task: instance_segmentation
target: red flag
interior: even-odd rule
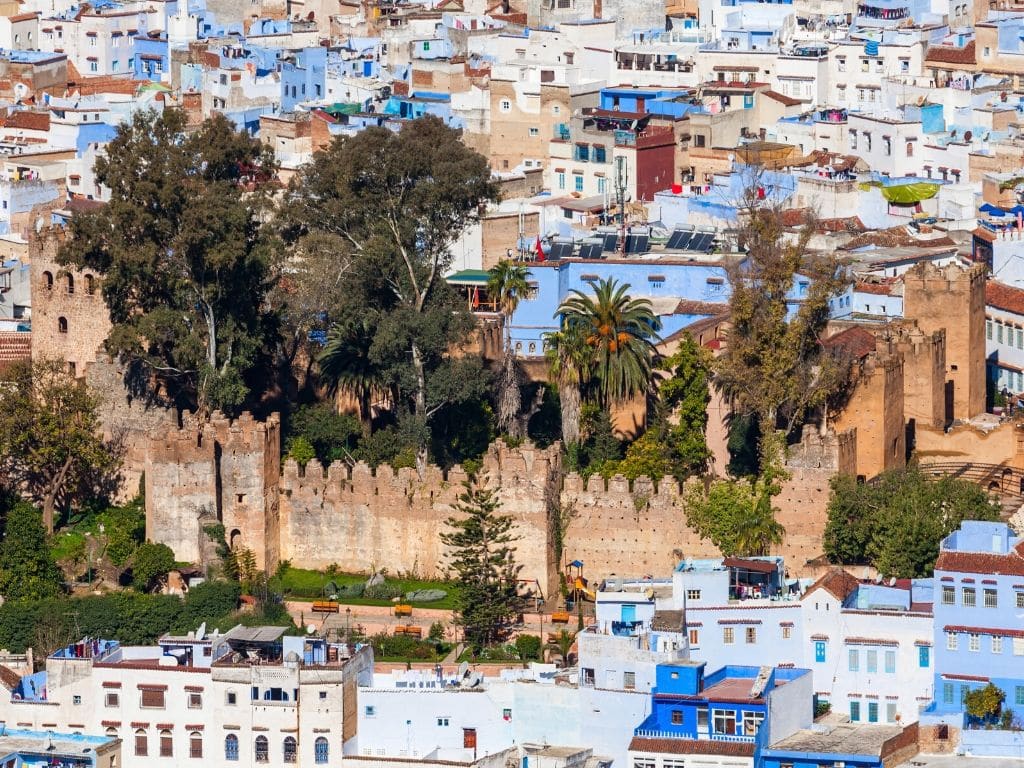
[[[544,262],[546,258],[542,245],[541,238],[538,233],[536,241],[536,262]]]

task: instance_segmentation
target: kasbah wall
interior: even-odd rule
[[[230,546],[252,549],[260,567],[271,569],[282,559],[304,567],[323,569],[333,564],[346,572],[366,572],[386,567],[390,573],[414,573],[426,577],[441,575],[445,568],[445,549],[440,537],[468,478],[460,466],[445,472],[430,466],[422,480],[413,469],[335,463],[326,469],[314,460],[303,469],[289,459],[280,470],[280,424],[276,416],[263,423],[245,414],[233,422],[217,414],[209,423],[153,434],[146,461],[147,537],[171,545],[178,559],[202,562],[213,557],[214,547],[204,528],[221,520]],[[677,482],[592,477],[586,483],[576,473],[563,476],[558,445],[543,450],[528,443],[514,450],[497,441],[485,454],[479,476],[498,491],[504,512],[512,515],[518,527],[517,558],[525,581],[536,582],[542,595],[554,594],[558,586],[557,520],[566,520],[560,561],[583,560],[588,578],[665,574],[686,557],[717,556],[717,549],[687,526],[682,489]],[[808,429],[802,442],[791,449],[787,466],[790,476],[776,500],[777,517],[788,533],[777,554],[783,554],[793,575],[811,572],[808,563],[820,556],[830,478],[840,471],[853,472],[856,453],[855,433],[824,437]]]

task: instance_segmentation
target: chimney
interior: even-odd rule
[[[593,9],[593,19],[601,19],[603,18],[602,14],[603,10],[602,5],[602,0],[594,0]]]

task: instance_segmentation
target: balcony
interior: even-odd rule
[[[568,124],[562,123],[555,125],[553,131],[553,137],[555,140],[566,141],[570,141],[571,133]]]
[[[634,731],[634,736],[642,738],[669,739],[715,741],[737,743],[755,743],[756,736],[739,735],[719,733],[699,734],[695,731],[676,731],[654,730],[639,728]]]

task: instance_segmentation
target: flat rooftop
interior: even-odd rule
[[[900,764],[896,768],[1020,768],[1021,764],[1020,758],[1004,757],[980,757],[957,755],[933,755],[919,754],[905,762]]]
[[[764,697],[751,697],[751,691],[755,682],[755,678],[727,678],[704,689],[701,696],[709,699],[722,700],[752,700]]]
[[[833,727],[825,732],[801,730],[767,748],[772,751],[787,751],[880,756],[883,743],[903,733],[901,726],[841,724]]]

